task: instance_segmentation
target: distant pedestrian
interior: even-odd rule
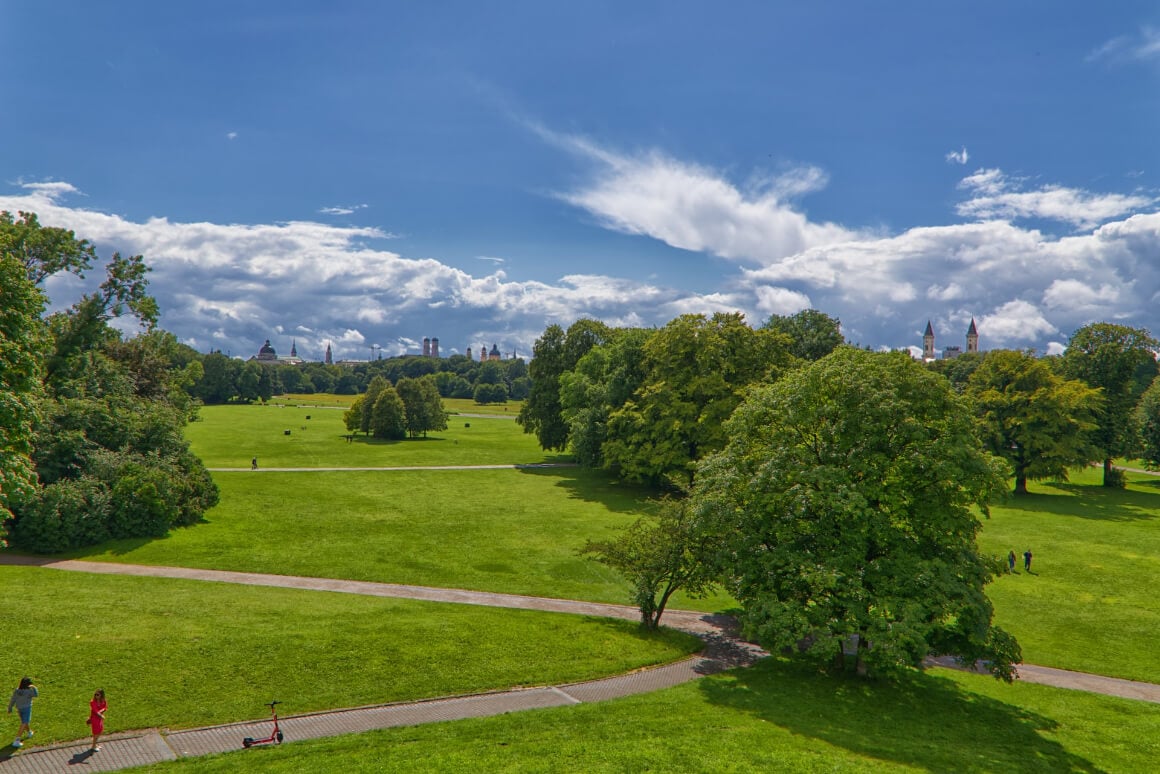
[[[19,686],[12,695],[7,708],[10,715],[14,707],[17,709],[20,721],[20,725],[12,746],[18,748],[23,746],[21,740],[32,737],[34,733],[30,728],[32,702],[39,694],[30,677],[25,677],[20,680]]]
[[[95,752],[101,749],[98,743],[100,737],[104,730],[104,717],[107,705],[103,689],[98,689],[90,702],[90,714],[86,723],[91,726],[92,738],[92,743],[91,750]]]
[[[1009,572],[1014,572],[1016,563],[1016,556],[1013,550],[1009,552],[1008,559]]]
[[[258,462],[256,457],[253,457],[251,463],[251,470],[257,470],[258,468]]]
[[[1030,572],[1033,554],[1028,548],[1023,554],[1024,563],[1024,567],[1025,571]]]

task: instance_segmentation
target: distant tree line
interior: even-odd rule
[[[198,356],[202,363],[203,376],[189,388],[191,395],[206,404],[249,403],[268,400],[275,395],[324,393],[355,395],[366,393],[372,381],[379,376],[395,386],[403,378],[415,379],[432,375],[440,397],[473,399],[479,404],[498,403],[525,399],[531,387],[527,364],[521,359],[479,362],[462,355],[439,358],[412,355],[388,358],[349,365],[327,365],[316,361],[299,364],[269,363],[233,358],[218,352]]]

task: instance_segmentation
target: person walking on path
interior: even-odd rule
[[[86,723],[91,726],[92,738],[92,743],[91,750],[95,752],[101,749],[98,743],[100,737],[104,730],[104,717],[107,705],[103,689],[98,689],[90,702],[90,714]]]
[[[1009,572],[1014,574],[1016,562],[1016,556],[1013,550],[1009,551],[1008,560]]]
[[[1033,555],[1029,548],[1024,552],[1023,556],[1024,562],[1024,567],[1025,571],[1030,572],[1031,564]]]
[[[25,677],[20,680],[19,687],[13,692],[8,705],[8,711],[10,715],[15,706],[21,722],[12,746],[18,748],[23,746],[22,739],[30,738],[35,734],[30,728],[32,702],[39,694],[30,677]]]
[[[252,458],[251,466],[251,470],[257,470],[258,468],[258,462],[256,457]]]

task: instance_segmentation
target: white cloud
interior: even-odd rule
[[[1029,191],[1020,190],[1020,181],[1010,179],[998,169],[981,169],[960,181],[959,187],[969,192],[972,197],[957,206],[956,211],[967,218],[994,219],[1039,218],[1065,222],[1081,229],[1088,229],[1113,218],[1122,217],[1155,203],[1155,197],[1138,194],[1096,194],[1082,190],[1055,185],[1048,185]]]
[[[555,133],[540,127],[533,127],[544,139],[594,162],[597,168],[593,180],[575,190],[561,194],[562,199],[594,215],[605,226],[626,233],[650,236],[680,249],[707,252],[726,259],[766,264],[815,246],[849,240],[855,233],[834,223],[814,223],[787,203],[787,198],[816,190],[826,182],[826,173],[815,167],[802,167],[752,185],[750,190],[742,190],[712,169],[674,159],[656,151],[630,156],[613,153],[581,137]]]
[[[360,209],[364,209],[369,205],[365,204],[356,204],[358,205],[345,206],[322,207],[317,212],[321,214],[332,215],[349,215]]]
[[[1108,61],[1114,63],[1121,63],[1131,61],[1145,61],[1160,57],[1160,29],[1144,25],[1136,34],[1114,37],[1092,51],[1084,59],[1089,62]]]
[[[753,289],[757,299],[756,308],[767,317],[775,314],[785,316],[792,315],[804,309],[812,308],[809,296],[804,293],[786,288],[763,285],[758,285]]]
[[[476,256],[476,260],[485,261],[490,262],[496,265],[501,265],[505,263],[505,259],[498,257],[480,255]]]
[[[231,140],[231,141],[237,138],[239,134],[235,131],[231,131],[226,134],[227,139]]]
[[[946,154],[945,158],[948,163],[956,163],[964,166],[969,161],[969,155],[967,150],[964,145],[959,151],[951,151]]]

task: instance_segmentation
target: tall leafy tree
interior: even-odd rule
[[[783,337],[768,330],[752,330],[739,313],[717,314],[708,319],[702,315],[682,315],[655,332],[643,346],[645,378],[628,402],[609,416],[607,438],[602,447],[605,464],[629,480],[687,488],[693,480],[696,461],[724,446],[727,436],[723,424],[740,402],[747,386],[771,377],[789,364]]]
[[[370,412],[372,416],[370,426],[372,435],[377,438],[392,440],[400,440],[406,437],[407,427],[405,405],[393,386],[388,384],[376,393],[377,394]]]
[[[980,525],[976,512],[1002,486],[1006,464],[982,450],[967,403],[951,390],[947,382],[902,353],[873,353],[846,347],[772,384],[755,388],[726,424],[729,445],[702,463],[693,497],[701,528],[723,540],[717,563],[734,595],[743,605],[745,630],[772,651],[802,648],[809,656],[843,665],[848,644],[856,643],[858,671],[883,673],[919,665],[931,653],[953,654],[971,663],[984,658],[994,675],[1010,680],[1021,653],[1012,637],[991,624],[993,610],[983,588],[999,569],[999,560],[981,557],[975,541]]]
[[[815,309],[804,309],[790,316],[772,315],[763,327],[786,335],[790,340],[789,350],[792,355],[802,360],[815,361],[825,356],[844,343],[839,320]]]
[[[1160,378],[1153,381],[1151,385],[1142,395],[1137,407],[1137,422],[1140,428],[1142,447],[1142,457],[1148,468],[1153,470],[1160,469]]]
[[[20,255],[12,246],[0,242],[0,524],[11,517],[11,505],[34,490],[36,478],[30,458],[33,448],[33,429],[37,414],[36,407],[41,394],[42,360],[46,345],[41,317],[45,302],[44,296],[29,277]],[[6,222],[0,217],[0,227]],[[5,234],[0,228],[0,238]]]
[[[432,374],[416,379],[405,377],[399,380],[395,388],[404,405],[405,411],[407,432],[413,438],[421,436],[425,437],[429,431],[447,430],[447,415]]]
[[[1063,371],[1068,377],[1079,379],[1102,391],[1103,401],[1093,438],[1104,467],[1103,486],[1123,487],[1123,475],[1112,466],[1113,458],[1132,454],[1139,447],[1135,408],[1139,395],[1136,375],[1141,366],[1155,360],[1155,351],[1160,345],[1147,330],[1103,322],[1083,326],[1072,334],[1062,360]]]
[[[994,350],[987,353],[968,381],[965,394],[973,403],[981,424],[981,436],[988,451],[1007,460],[1014,471],[1016,494],[1027,494],[1027,481],[1050,478],[1066,480],[1068,467],[1089,462],[1093,454],[1090,438],[1101,403],[1099,391],[1078,380],[1069,380],[1058,375],[1045,363],[1029,353],[1009,350]]]
[[[374,415],[374,405],[379,395],[391,385],[389,381],[380,375],[372,378],[368,384],[364,396],[363,409],[360,415],[360,430],[366,434],[371,433]]]
[[[533,346],[533,358],[527,369],[533,384],[517,419],[527,433],[535,433],[542,449],[562,451],[568,447],[568,424],[561,414],[560,391],[560,377],[571,370],[587,352],[607,339],[610,330],[604,323],[584,318],[572,324],[566,332],[559,325],[550,325]]]

